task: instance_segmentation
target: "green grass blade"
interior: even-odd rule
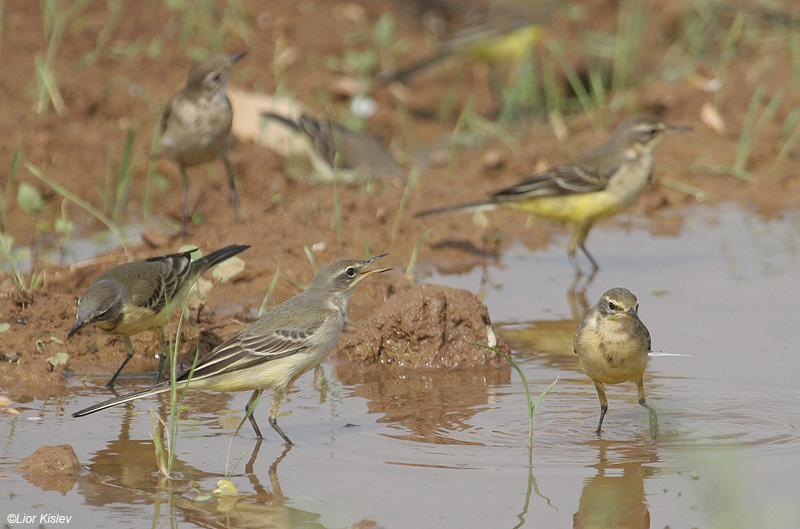
[[[280,276],[280,265],[278,265],[277,269],[274,275],[267,292],[262,302],[256,317],[261,317],[264,312],[268,302],[271,297]]]
[[[422,243],[433,233],[433,229],[428,229],[420,235],[416,242],[410,258],[405,272],[407,275],[411,275],[414,267],[418,258],[419,248]]]
[[[560,377],[557,376],[555,380],[544,390],[540,393],[533,403],[531,416],[535,416],[536,411],[539,405],[545,396],[551,391],[558,381]]]
[[[257,397],[248,407],[245,413],[237,425],[231,437],[226,457],[226,469],[225,474],[229,479],[234,469],[229,470],[230,454],[233,441],[238,434],[244,424],[253,414],[260,401],[262,395],[260,392]]]
[[[137,133],[133,128],[127,128],[123,150],[117,174],[115,200],[112,217],[116,222],[120,219],[123,207],[127,198],[131,183],[131,178],[134,166],[132,162],[134,157],[133,148]]]
[[[44,175],[41,170],[31,163],[26,163],[26,167],[30,172],[34,176],[49,186],[65,198],[69,200],[77,205],[102,222],[115,236],[118,240],[126,256],[128,255],[128,248],[125,241],[124,235],[116,224],[105,215],[90,204],[72,193],[68,190],[53,180]]]
[[[536,411],[542,400],[556,384],[559,379],[558,377],[544,390],[538,396],[535,401],[532,401],[529,385],[525,376],[522,370],[510,356],[495,348],[482,344],[470,342],[469,345],[475,345],[492,351],[504,358],[516,371],[519,375],[522,381],[525,393],[527,404],[529,423],[528,439],[529,443],[529,447],[532,447],[533,425],[533,419]]]
[[[747,108],[740,138],[737,148],[733,168],[737,171],[742,171],[746,162],[747,157],[749,154],[752,138],[751,134],[756,120],[756,114],[759,107],[764,96],[765,87],[763,82],[756,86]]]
[[[8,179],[5,190],[0,189],[0,222],[2,222],[0,229],[4,230],[8,225],[6,206],[6,198],[11,190],[11,187],[15,181],[22,161],[22,156],[21,141],[14,153],[8,175]]]
[[[395,241],[400,226],[400,222],[404,214],[406,205],[411,193],[411,191],[417,184],[419,180],[419,170],[415,167],[409,171],[407,178],[405,187],[394,220],[391,233],[391,243]]]

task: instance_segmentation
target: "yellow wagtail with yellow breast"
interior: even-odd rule
[[[521,62],[530,57],[534,46],[542,37],[549,19],[557,7],[558,0],[490,0],[486,2],[471,2],[468,7],[463,5],[454,6],[453,11],[465,11],[465,15],[462,27],[440,42],[430,55],[397,70],[380,74],[374,79],[378,87],[395,81],[404,82],[417,73],[428,67],[452,56],[459,56],[472,61],[492,65],[505,62]]]
[[[665,135],[690,129],[690,127],[669,125],[658,117],[647,114],[637,114],[623,121],[612,133],[607,142],[566,163],[525,179],[513,186],[493,193],[487,200],[417,212],[416,217],[452,211],[492,210],[500,208],[520,211],[572,226],[572,233],[568,246],[568,256],[578,275],[582,273],[574,254],[579,247],[590,261],[593,274],[599,267],[584,245],[590,229],[595,222],[627,210],[635,203],[651,183],[654,161],[653,151]]]
[[[578,355],[581,369],[594,383],[601,405],[601,413],[596,433],[599,437],[605,415],[608,409],[608,403],[603,384],[616,384],[631,380],[637,384],[639,403],[649,411],[650,431],[653,440],[658,436],[658,421],[655,409],[646,403],[643,385],[643,377],[648,361],[651,348],[651,338],[648,330],[638,316],[639,303],[635,295],[625,288],[613,288],[604,293],[598,302],[585,316],[576,331],[573,344],[575,353]]]

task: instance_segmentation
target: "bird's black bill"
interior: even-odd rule
[[[77,320],[67,334],[67,339],[69,339],[79,330],[85,326],[88,322],[83,322],[85,321]]]
[[[375,261],[388,255],[388,253],[385,253],[368,259],[368,264],[370,264]]]

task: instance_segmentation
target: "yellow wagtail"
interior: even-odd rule
[[[574,254],[579,247],[592,264],[592,273],[598,269],[597,263],[584,246],[589,230],[595,222],[626,210],[636,202],[650,184],[654,162],[653,150],[666,134],[688,130],[689,127],[668,125],[655,115],[637,114],[623,121],[612,133],[608,141],[571,161],[525,179],[513,186],[493,193],[488,199],[471,203],[428,210],[415,214],[421,216],[459,210],[472,211],[502,208],[521,211],[572,226],[572,233],[568,247],[568,256],[579,276],[581,271]]]
[[[122,337],[126,357],[105,387],[110,388],[134,353],[130,337],[144,331],[151,331],[155,333],[159,342],[160,359],[155,381],[159,380],[168,351],[163,331],[172,311],[183,302],[189,290],[199,276],[221,262],[247,249],[249,245],[232,245],[213,252],[192,262],[191,254],[197,250],[151,258],[119,265],[108,270],[92,283],[78,301],[76,321],[68,333],[67,340],[86,325],[94,325],[111,334]]]
[[[162,115],[160,145],[161,153],[176,163],[181,171],[183,194],[181,221],[182,232],[186,235],[186,223],[189,215],[187,203],[188,183],[187,168],[212,161],[218,157],[222,159],[228,177],[235,218],[238,223],[238,195],[236,190],[233,170],[227,156],[231,142],[232,108],[225,92],[234,64],[248,52],[244,51],[233,55],[216,55],[194,65],[190,70],[185,87],[180,90],[170,99]]]
[[[631,380],[635,381],[638,390],[639,404],[649,411],[650,432],[654,440],[658,434],[658,421],[656,411],[646,403],[643,385],[643,377],[651,349],[651,338],[648,330],[639,318],[637,311],[639,306],[637,298],[626,288],[613,288],[604,293],[598,302],[586,315],[578,327],[573,341],[574,351],[578,355],[581,369],[594,383],[601,405],[601,412],[596,434],[600,435],[603,419],[609,407],[603,384],[616,384]]]
[[[347,182],[358,182],[366,180],[376,180],[392,177],[402,184],[404,180],[403,170],[386,147],[375,137],[354,131],[340,125],[322,120],[317,120],[305,114],[300,115],[296,120],[271,112],[263,112],[262,117],[266,119],[273,119],[304,136],[309,147],[311,161],[317,174],[327,180],[333,180],[335,171],[339,171],[338,177]]]
[[[293,444],[277,424],[277,417],[282,398],[288,388],[299,376],[318,365],[332,351],[338,340],[345,322],[348,301],[356,286],[368,275],[384,272],[391,269],[363,270],[385,254],[365,260],[343,260],[327,265],[314,278],[308,289],[275,307],[250,326],[217,347],[204,357],[192,368],[178,375],[176,380],[179,385],[215,391],[254,391],[246,406],[247,413],[266,388],[273,388],[273,398],[268,422],[287,444]],[[73,417],[80,417],[116,405],[170,390],[170,382],[163,382],[142,390],[109,400],[73,413]],[[248,418],[258,438],[263,438],[252,412]]]
[[[493,0],[484,4],[473,6],[468,11],[463,27],[441,42],[429,56],[398,70],[381,74],[376,77],[375,82],[380,86],[396,81],[403,82],[418,72],[451,56],[460,56],[476,62],[491,64],[514,61],[522,61],[530,57],[533,47],[541,38],[545,30],[545,25],[556,7],[558,0],[531,1],[527,0],[506,0],[500,2]]]

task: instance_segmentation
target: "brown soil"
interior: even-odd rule
[[[72,489],[82,469],[81,465],[71,445],[59,445],[55,446],[42,446],[14,468],[22,474],[32,483],[45,490],[53,490],[65,493]]]
[[[387,369],[426,368],[436,369],[487,366],[499,367],[508,365],[499,355],[484,348],[480,348],[467,344],[479,343],[495,347],[507,354],[511,353],[508,347],[497,339],[486,307],[471,292],[461,289],[452,289],[437,285],[423,284],[396,294],[375,310],[373,314],[359,326],[357,332],[346,336],[340,341],[335,359],[348,361],[360,365],[380,364]]]
[[[314,276],[305,248],[311,248],[317,268],[340,257],[389,252],[385,265],[404,270],[422,233],[433,227],[432,235],[420,247],[419,259],[453,271],[473,266],[514,240],[536,249],[563,229],[510,212],[491,213],[491,226],[478,227],[463,213],[415,220],[411,213],[433,206],[470,201],[597,144],[614,125],[635,111],[661,112],[670,123],[694,126],[692,133],[670,138],[657,151],[656,178],[667,178],[702,189],[707,199],[734,200],[770,215],[800,205],[800,186],[794,172],[797,150],[773,166],[784,138],[782,125],[798,103],[787,36],[766,27],[760,40],[738,39],[735,56],[717,69],[718,59],[694,65],[696,73],[673,82],[663,81],[662,57],[675,46],[681,21],[696,14],[691,1],[651,0],[641,85],[615,97],[613,107],[602,115],[605,131],[594,131],[585,113],[567,116],[567,137],[558,141],[546,121],[527,121],[509,128],[515,142],[510,146],[496,139],[443,157],[430,146],[446,146],[459,114],[441,119],[436,115],[457,85],[454,104],[461,109],[469,99],[474,111],[490,119],[495,107],[484,68],[455,59],[414,77],[406,90],[397,87],[375,91],[377,110],[367,129],[390,145],[403,146],[410,159],[426,158],[419,185],[411,188],[403,215],[394,223],[405,189],[392,185],[339,187],[342,233],[337,236],[333,187],[292,178],[278,155],[249,141],[235,141],[230,156],[239,177],[242,223],[234,223],[222,164],[192,169],[190,199],[205,222],[193,225],[188,242],[208,251],[233,243],[253,245],[244,255],[246,271],[218,289],[200,324],[184,326],[183,346],[189,351],[200,329],[225,338],[250,322],[279,266],[281,278],[270,302],[280,302],[296,292]],[[65,103],[64,111],[37,113],[32,94],[35,57],[47,51],[39,2],[11,2],[4,5],[0,87],[0,119],[6,139],[0,143],[0,167],[9,167],[19,145],[26,162],[99,209],[110,157],[118,164],[127,128],[137,130],[133,185],[125,210],[132,222],[141,217],[151,133],[164,102],[184,83],[192,49],[205,49],[200,34],[180,35],[181,16],[158,2],[124,4],[119,25],[109,32],[107,4],[95,1],[66,29],[53,71]],[[245,0],[245,20],[251,31],[244,39],[231,27],[222,49],[233,52],[248,48],[251,53],[237,65],[232,85],[239,89],[272,93],[279,87],[320,115],[342,115],[346,100],[334,96],[323,105],[319,98],[343,80],[322,67],[325,58],[359,47],[356,35],[363,35],[385,11],[394,14],[398,31],[410,44],[409,58],[422,56],[430,48],[420,21],[423,6],[439,6],[438,2],[391,0],[349,3],[320,0],[276,0],[267,3]],[[46,281],[22,306],[10,281],[4,281],[0,297],[0,323],[10,323],[0,348],[0,389],[18,399],[63,391],[64,373],[111,372],[123,358],[121,341],[92,328],[63,343],[74,318],[76,301],[88,284],[104,269],[127,260],[174,252],[184,241],[152,226],[145,243],[126,256],[119,250],[70,267],[36,262]],[[17,246],[46,244],[54,236],[36,231],[36,224],[50,226],[61,216],[62,198],[22,166],[7,194],[4,232],[13,236]],[[763,107],[780,90],[784,97],[754,142],[746,167],[755,176],[752,181],[694,170],[695,166],[733,163],[747,108],[756,87],[764,83]],[[581,0],[584,18],[578,22],[557,14],[547,30],[576,58],[582,31],[613,32],[617,18],[616,1]],[[632,210],[632,215],[650,215],[654,232],[679,232],[681,207],[696,202],[696,196],[656,184]],[[354,297],[350,316],[359,322],[379,303],[406,286],[408,279],[398,274],[369,278]],[[151,188],[155,219],[176,219],[180,208],[180,176],[167,159],[154,161],[167,186]],[[28,181],[41,190],[47,204],[35,217],[20,210],[14,199],[17,182]],[[155,339],[144,335],[133,338],[137,353],[125,372],[154,370]],[[82,235],[98,231],[103,226],[72,204],[66,209]],[[716,102],[727,129],[716,132],[701,119],[702,108]],[[718,74],[723,86],[717,94],[705,91],[703,87]],[[397,93],[405,97],[410,111],[404,117],[397,110]],[[69,354],[66,366],[47,361],[60,351]],[[284,74],[276,81],[273,59],[282,60]],[[457,27],[460,17],[445,20]]]

